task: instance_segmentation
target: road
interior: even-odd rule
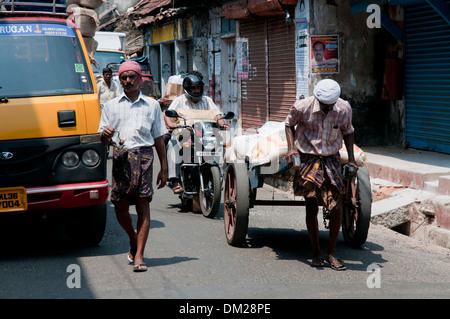
[[[9,230],[0,233],[0,298],[5,299],[59,298],[64,299],[146,298],[151,299],[280,299],[315,298],[339,299],[440,298],[450,298],[450,250],[425,244],[380,226],[371,225],[367,241],[361,249],[353,249],[346,246],[341,235],[337,247],[338,254],[346,262],[347,270],[340,272],[327,268],[318,269],[310,267],[310,244],[304,221],[304,208],[268,207],[259,207],[251,209],[247,243],[246,247],[240,248],[229,246],[225,239],[223,221],[223,203],[219,214],[213,219],[207,219],[200,214],[181,211],[179,201],[169,188],[156,191],[151,207],[152,224],[146,252],[146,261],[150,269],[144,273],[134,273],[126,258],[128,247],[127,237],[116,221],[112,205],[108,201],[108,218],[105,236],[98,246],[85,248],[67,246],[61,224],[43,221],[31,226],[24,223],[8,226]],[[258,198],[280,198],[285,194],[267,187],[259,189]],[[321,223],[320,237],[322,248],[326,251],[328,232]],[[134,221],[136,216],[132,209]]]

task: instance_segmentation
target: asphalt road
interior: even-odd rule
[[[213,219],[207,219],[200,214],[182,211],[177,198],[168,187],[157,191],[151,206],[152,223],[145,260],[150,269],[143,273],[134,273],[126,258],[128,247],[127,237],[116,221],[112,205],[108,201],[108,215],[107,228],[103,239],[98,246],[85,248],[68,246],[61,225],[43,220],[33,224],[22,222],[5,226],[3,221],[0,237],[0,299],[80,299],[131,298],[192,300],[197,299],[253,299],[257,300],[276,299],[318,298],[336,299],[450,298],[450,250],[425,244],[380,226],[371,225],[367,242],[360,250],[346,247],[341,234],[337,247],[338,255],[346,262],[347,270],[340,272],[327,268],[318,269],[310,267],[310,244],[304,221],[304,208],[268,207],[258,207],[251,210],[246,248],[230,247],[225,240],[223,220],[223,203],[218,215]],[[266,187],[258,190],[258,198],[281,198],[285,194]],[[320,239],[322,247],[326,251],[328,232],[321,223]],[[132,209],[134,221],[136,216]]]

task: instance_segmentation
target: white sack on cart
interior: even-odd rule
[[[235,154],[235,158],[239,160],[248,160],[253,166],[266,164],[271,162],[271,160],[277,160],[287,154],[287,145],[285,133],[285,126],[284,122],[267,121],[262,127],[257,130],[258,134],[236,136],[233,141],[233,149]]]
[[[259,134],[236,136],[233,141],[233,146],[234,154],[228,156],[228,159],[248,160],[253,166],[264,165],[273,162],[278,162],[283,157],[287,155],[287,141],[285,133],[285,123],[283,122],[267,121],[262,127],[257,130]],[[365,165],[366,159],[365,152],[356,145],[354,145],[354,155],[357,165],[361,167]],[[348,162],[348,155],[343,141],[340,151],[341,161],[343,164]]]

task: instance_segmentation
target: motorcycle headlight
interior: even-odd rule
[[[68,151],[64,153],[62,157],[62,162],[64,166],[69,167],[74,167],[78,165],[79,163],[79,157],[76,152],[72,151]]]
[[[84,152],[82,156],[82,160],[83,164],[89,167],[91,167],[95,166],[99,163],[100,159],[100,155],[94,150],[88,150]]]
[[[203,139],[202,143],[205,149],[214,149],[216,146],[216,138],[214,137],[203,137]]]

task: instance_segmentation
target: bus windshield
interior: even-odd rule
[[[1,21],[0,26],[0,61],[2,61],[2,70],[0,74],[0,97],[10,98],[93,93],[94,89],[80,43],[73,29],[67,25],[54,23],[35,23],[5,22]]]

